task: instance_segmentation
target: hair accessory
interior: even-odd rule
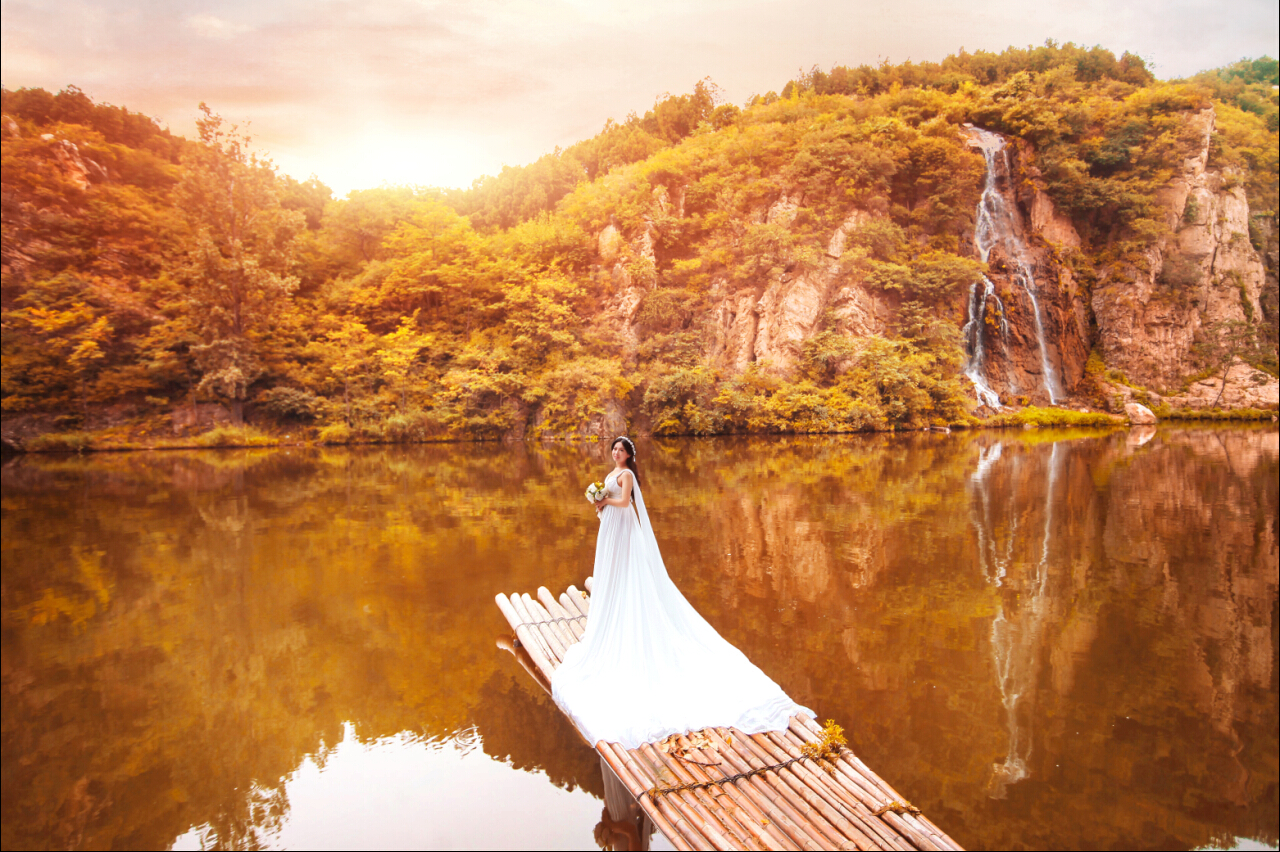
[[[623,441],[627,446],[633,459],[636,457],[636,451],[633,442],[627,436],[620,436],[613,441],[614,445],[619,441]]]

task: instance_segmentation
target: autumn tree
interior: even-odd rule
[[[173,275],[184,287],[185,312],[193,319],[201,342],[193,348],[201,378],[197,389],[214,393],[230,403],[234,422],[243,422],[243,403],[250,387],[263,371],[261,352],[277,315],[289,302],[299,280],[290,273],[296,237],[306,225],[302,212],[286,210],[280,203],[278,178],[271,162],[248,150],[249,139],[234,127],[224,127],[223,119],[201,103],[202,118],[197,121],[201,142],[187,159],[177,197],[190,231],[190,248],[175,261]]]
[[[56,398],[62,392],[67,403],[73,398],[86,414],[90,387],[101,366],[112,331],[109,319],[85,301],[85,286],[72,275],[64,273],[52,281],[31,289],[18,300],[20,308],[6,314],[3,380],[5,410],[19,410],[39,398]]]
[[[409,389],[414,385],[418,367],[417,363],[420,352],[431,344],[431,337],[417,330],[418,310],[410,316],[404,317],[397,329],[381,337],[378,342],[377,357],[381,370],[382,378],[388,390],[397,399],[401,410],[407,409],[407,398]]]

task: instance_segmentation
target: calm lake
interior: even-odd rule
[[[458,444],[347,449],[141,453],[11,458],[2,468],[3,846],[9,848],[327,847],[594,848],[604,833],[600,762],[513,657],[496,646],[509,633],[493,595],[581,584],[591,566],[597,522],[581,491],[608,470],[607,447],[591,444]],[[1278,843],[1278,433],[1268,428],[1166,428],[1130,432],[1038,431],[749,439],[674,439],[637,442],[647,504],[672,577],[709,620],[800,702],[844,726],[853,749],[966,848],[1172,848]]]

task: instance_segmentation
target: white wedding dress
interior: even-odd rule
[[[736,727],[747,733],[785,729],[790,715],[810,711],[791,700],[780,687],[726,640],[691,606],[667,575],[637,482],[633,489],[633,507],[604,506],[601,512],[591,604],[583,639],[569,648],[552,679],[553,697],[590,743],[615,742],[629,749],[679,733],[715,726]],[[609,497],[621,496],[616,469],[604,481]]]

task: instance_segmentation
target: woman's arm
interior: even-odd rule
[[[618,483],[619,487],[622,492],[621,496],[612,498],[605,498],[595,503],[597,509],[601,508],[605,505],[611,505],[623,508],[628,508],[631,504],[632,482],[633,474],[628,470],[624,470],[618,477]]]

